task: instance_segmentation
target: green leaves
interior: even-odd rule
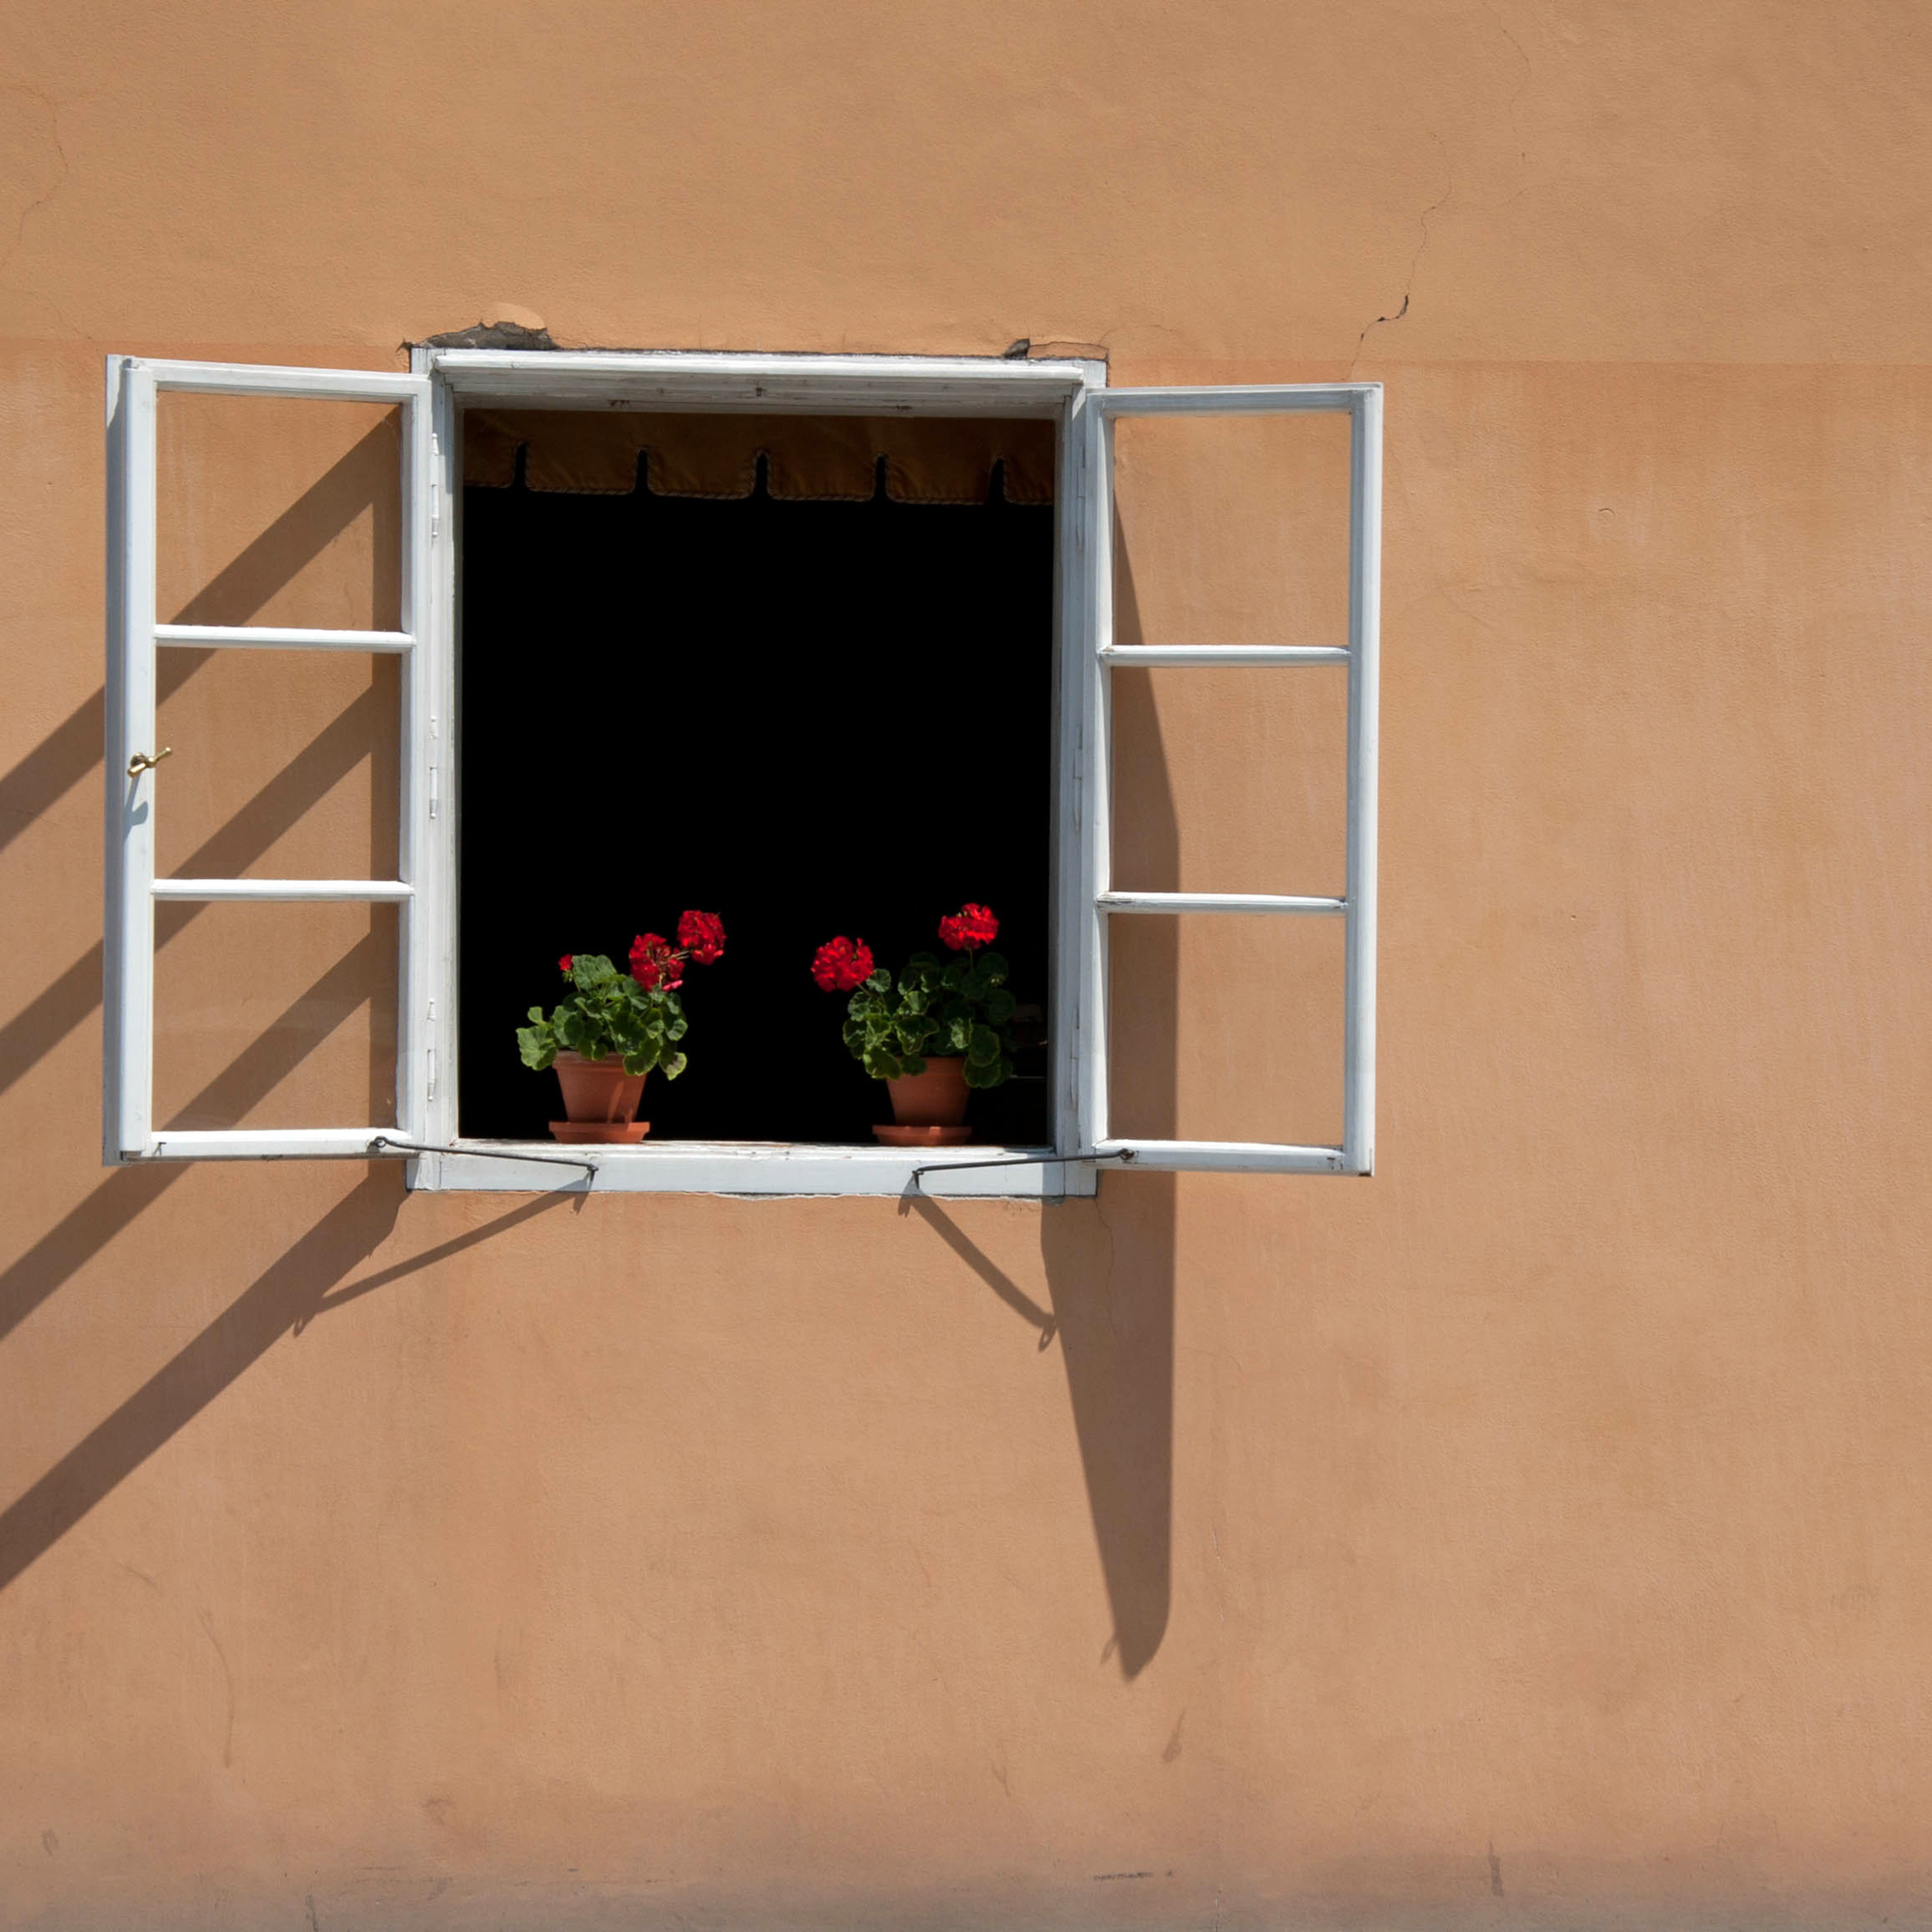
[[[687,1056],[669,1049],[688,1033],[688,1023],[677,993],[665,989],[646,989],[604,955],[576,954],[568,977],[574,991],[546,1017],[541,1006],[528,1009],[530,1025],[517,1030],[519,1052],[526,1065],[539,1071],[552,1065],[558,1051],[572,1051],[593,1061],[619,1054],[627,1073],[636,1076],[661,1068],[668,1079],[685,1071]]]
[[[923,1071],[929,1055],[964,1057],[968,1085],[986,1089],[1003,1084],[1012,1073],[1011,1042],[1006,1031],[1015,1009],[1014,997],[1003,988],[1009,970],[1003,955],[958,956],[945,962],[928,952],[913,954],[895,983],[885,969],[876,970],[851,997],[842,1035],[845,1046],[874,1079],[893,1079]]]

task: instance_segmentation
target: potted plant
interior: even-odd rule
[[[565,1120],[549,1123],[554,1136],[562,1142],[636,1144],[649,1133],[649,1122],[635,1122],[646,1076],[655,1068],[673,1080],[686,1068],[687,1055],[675,1048],[689,1028],[678,993],[687,961],[709,965],[722,956],[725,934],[717,915],[686,910],[678,923],[676,948],[655,932],[638,935],[629,952],[630,973],[620,973],[606,954],[564,954],[557,963],[573,991],[546,1016],[541,1006],[528,1009],[529,1025],[518,1029],[518,1044],[525,1065],[538,1071],[554,1066],[562,1091]]]
[[[971,1090],[999,1087],[1013,1074],[1010,1024],[1016,1002],[1005,984],[1009,969],[1003,955],[982,950],[998,936],[998,921],[987,907],[970,903],[939,922],[939,937],[956,956],[948,962],[923,951],[913,955],[896,980],[876,963],[863,939],[835,938],[817,950],[811,969],[822,990],[850,992],[842,1038],[871,1077],[887,1082],[895,1123],[872,1128],[879,1141],[895,1146],[950,1145],[969,1141],[972,1130],[963,1121]]]

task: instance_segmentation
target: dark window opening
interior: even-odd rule
[[[562,996],[557,955],[584,950],[622,959],[637,932],[670,933],[686,906],[721,913],[730,939],[724,960],[686,971],[689,1069],[673,1084],[653,1073],[640,1110],[651,1138],[866,1143],[891,1104],[841,1043],[844,996],[821,993],[809,976],[812,951],[834,934],[861,935],[895,971],[914,950],[940,951],[936,921],[970,898],[994,907],[1023,1020],[1017,1079],[974,1096],[970,1118],[980,1142],[1043,1146],[1050,1137],[1044,1022],[1048,984],[1053,509],[1006,502],[998,469],[983,505],[898,504],[880,487],[869,502],[777,501],[768,497],[762,464],[750,498],[708,500],[653,495],[596,496],[470,486],[464,495],[460,681],[460,1133],[541,1140],[559,1112],[554,1075],[523,1067],[513,1037],[528,1008]]]

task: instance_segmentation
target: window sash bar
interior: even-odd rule
[[[408,902],[414,897],[414,888],[406,882],[338,879],[181,878],[156,878],[149,889],[155,900],[289,902],[353,901],[357,902]]]
[[[260,626],[237,626],[156,624],[154,633],[155,643],[161,646],[180,647],[333,650],[354,652],[401,654],[410,651],[417,639],[408,631],[365,631]]]
[[[1102,412],[1108,416],[1170,414],[1223,415],[1356,412],[1365,398],[1380,392],[1375,384],[1314,384],[1168,386],[1130,387],[1104,391],[1101,397]]]
[[[375,1144],[393,1130],[372,1125],[359,1127],[261,1128],[174,1130],[163,1128],[152,1137],[140,1157],[151,1160],[406,1157]]]
[[[1347,916],[1350,901],[1342,897],[1276,895],[1109,891],[1099,895],[1098,904],[1107,913],[1169,915],[1187,914],[1250,914],[1302,916]]]
[[[128,358],[129,366],[140,369],[156,389],[166,391],[266,396],[297,400],[363,401],[392,405],[408,405],[419,394],[419,379],[399,373],[270,365],[209,364],[151,358]]]
[[[1346,895],[1350,910],[1346,928],[1344,1065],[1345,1070],[1344,1129],[1345,1172],[1365,1176],[1373,1172],[1376,1084],[1376,1009],[1378,806],[1378,705],[1382,457],[1382,390],[1378,384],[1360,387],[1351,413],[1350,644]]]
[[[1076,803],[1082,859],[1084,915],[1080,930],[1080,1029],[1076,1070],[1076,1147],[1095,1148],[1107,1129],[1109,1108],[1110,975],[1107,917],[1100,901],[1111,887],[1112,682],[1095,662],[1084,667],[1081,732],[1084,773]],[[1085,411],[1086,476],[1083,568],[1086,612],[1098,658],[1113,646],[1113,436],[1108,414],[1098,405],[1105,390],[1089,395]]]
[[[1098,652],[1101,662],[1111,667],[1212,668],[1294,668],[1319,665],[1347,665],[1352,660],[1346,646],[1231,646],[1113,645]]]
[[[110,489],[107,569],[110,672],[107,680],[106,830],[106,921],[103,980],[103,1157],[111,1163],[150,1141],[155,955],[153,896],[155,770],[128,773],[131,756],[156,751],[156,660],[153,645],[156,575],[156,386],[150,365],[110,357],[107,386],[109,453],[117,486]]]
[[[1094,1151],[1099,1157],[1130,1157],[1135,1168],[1142,1170],[1332,1174],[1351,1172],[1345,1148],[1314,1145],[1118,1138],[1103,1140]]]

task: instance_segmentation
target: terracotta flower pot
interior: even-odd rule
[[[966,1086],[963,1057],[927,1057],[923,1072],[887,1081],[896,1125],[873,1127],[875,1137],[888,1146],[955,1145],[970,1140],[972,1131],[963,1122],[971,1090]]]
[[[550,1123],[553,1136],[560,1141],[579,1143],[636,1144],[649,1133],[649,1122],[634,1122],[647,1076],[625,1074],[621,1057],[613,1054],[592,1062],[574,1052],[560,1051],[553,1064],[561,1087],[566,1120]]]

